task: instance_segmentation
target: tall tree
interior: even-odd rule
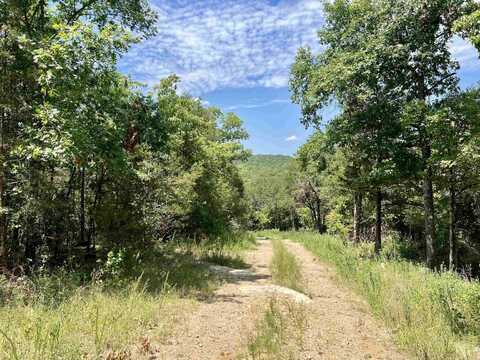
[[[456,20],[472,11],[472,0],[427,1],[405,0],[399,1],[337,0],[325,5],[326,25],[319,33],[321,44],[326,46],[326,50],[314,59],[309,50],[301,49],[292,70],[291,86],[294,101],[301,104],[304,123],[311,123],[318,120],[318,111],[333,98],[342,106],[346,116],[353,114],[370,115],[363,129],[367,130],[373,122],[380,124],[373,133],[377,135],[375,143],[401,144],[405,148],[409,147],[417,151],[422,160],[422,178],[424,213],[424,225],[427,265],[434,266],[435,220],[432,154],[432,137],[427,115],[433,99],[443,96],[456,89],[458,81],[456,74],[458,65],[451,57],[449,43],[453,35],[453,25]],[[400,127],[396,123],[395,128],[402,131],[396,134],[388,134],[388,130],[399,118],[368,111],[377,106],[402,108],[404,103],[409,103]],[[385,157],[397,158],[387,148],[384,156],[379,152],[373,168],[381,168]],[[406,155],[410,151],[401,151]]]
[[[389,91],[385,75],[377,58],[375,38],[373,35],[382,24],[383,17],[376,3],[365,1],[336,1],[325,5],[326,25],[319,33],[320,41],[327,49],[315,59],[308,49],[300,49],[297,60],[292,69],[291,87],[293,92],[293,100],[301,104],[304,124],[316,124],[319,120],[318,111],[333,99],[340,105],[343,114],[334,119],[329,129],[332,138],[339,145],[350,149],[354,155],[351,162],[353,173],[352,187],[356,189],[354,195],[354,239],[358,241],[359,209],[361,194],[367,190],[372,183],[376,185],[372,191],[377,199],[376,246],[378,252],[381,247],[381,233],[382,177],[385,177],[384,165],[392,156],[394,148],[392,139],[398,136],[399,127],[398,120],[394,113],[398,111],[397,101]],[[370,178],[359,175],[366,172]]]

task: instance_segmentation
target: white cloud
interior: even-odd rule
[[[288,137],[284,140],[288,142],[293,142],[298,140],[298,137],[295,135],[293,135]]]
[[[226,108],[226,110],[231,111],[237,110],[240,109],[251,109],[267,107],[272,105],[281,104],[285,104],[290,103],[292,102],[288,99],[275,99],[270,101],[261,103],[241,104],[230,106]]]
[[[216,89],[230,87],[234,88],[259,86],[272,87],[283,87],[288,85],[289,67],[293,63],[297,48],[306,44],[319,50],[316,33],[322,24],[321,0],[280,0],[275,6],[268,0],[205,0],[201,1],[183,0],[155,0],[154,5],[159,15],[158,28],[159,32],[156,37],[134,47],[121,62],[121,68],[136,79],[152,85],[168,74],[175,73],[182,78],[182,89],[194,94],[199,95]]]
[[[134,79],[153,85],[169,74],[175,73],[182,78],[181,88],[195,95],[201,95],[220,88],[241,88],[257,86],[272,87],[287,87],[289,75],[289,67],[293,63],[297,49],[301,46],[310,45],[316,52],[321,49],[318,43],[316,33],[323,23],[322,0],[279,0],[275,5],[269,0],[153,0],[153,4],[159,15],[157,36],[134,47],[121,62],[121,69],[132,75]],[[468,42],[456,37],[451,44],[452,53],[459,61],[463,69],[479,68],[478,53]]]
[[[480,68],[479,54],[472,44],[466,40],[462,39],[458,37],[454,37],[454,38],[451,42],[450,47],[452,54],[460,64],[461,68],[469,70],[474,69]]]

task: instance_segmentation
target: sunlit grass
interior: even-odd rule
[[[278,285],[286,287],[301,292],[305,292],[304,280],[302,274],[300,265],[296,257],[288,251],[284,244],[279,240],[273,240],[273,256],[270,265],[270,269],[272,276],[273,282]]]
[[[468,281],[451,272],[435,273],[421,266],[404,261],[399,258],[393,260],[391,254],[378,258],[372,256],[373,247],[369,245],[356,247],[335,237],[306,232],[279,233],[275,231],[268,236],[280,238],[287,238],[301,243],[317,257],[335,266],[339,279],[350,286],[368,301],[376,315],[382,319],[393,331],[400,346],[408,350],[418,359],[474,359],[475,347],[479,343],[480,329],[480,283]]]
[[[157,346],[174,331],[176,323],[194,308],[198,300],[210,297],[220,282],[208,270],[202,259],[210,256],[212,249],[211,244],[195,244],[195,250],[188,240],[164,245],[141,256],[130,256],[122,252],[111,256],[112,260],[110,266],[105,266],[90,280],[84,280],[84,275],[64,270],[53,274],[43,273],[14,280],[2,278],[0,284],[0,358],[7,360],[23,360],[134,359],[148,359],[155,354]],[[253,246],[254,238],[241,236],[236,244],[234,238],[230,238],[221,245],[217,245],[221,252],[216,253],[217,261],[226,261],[222,256],[235,255],[240,258],[243,250]]]
[[[274,297],[269,299],[267,307],[263,312],[261,317],[257,322],[255,330],[248,342],[246,354],[240,358],[254,360],[284,360],[297,359],[296,355],[299,353],[303,346],[304,340],[304,336],[307,326],[307,313],[303,306],[287,300],[282,300]]]

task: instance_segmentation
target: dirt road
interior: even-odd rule
[[[254,329],[258,311],[271,295],[271,290],[279,289],[272,286],[268,267],[272,254],[272,243],[267,240],[261,240],[256,250],[247,254],[246,260],[252,267],[248,272],[228,277],[224,285],[217,290],[213,297],[201,303],[196,310],[159,349],[156,359],[222,360],[235,359],[245,350],[250,335]],[[396,349],[392,340],[381,324],[368,313],[368,306],[349,290],[337,285],[332,279],[333,271],[320,263],[308,252],[301,245],[286,241],[287,247],[300,261],[311,300],[306,306],[308,317],[308,324],[303,347],[296,355],[297,359],[406,359]]]

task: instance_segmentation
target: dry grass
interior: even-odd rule
[[[122,294],[110,294],[93,289],[85,293],[81,291],[55,308],[44,306],[28,305],[11,307],[7,306],[0,310],[2,333],[0,344],[2,359],[26,360],[31,359],[94,359],[111,357],[115,354],[129,354],[146,355],[155,351],[154,347],[146,348],[145,343],[157,342],[167,335],[172,325],[180,315],[193,305],[192,301],[179,299],[175,294],[167,295],[153,296],[138,288],[129,288]]]
[[[124,252],[112,254],[99,275],[88,281],[80,280],[80,274],[61,271],[55,274],[44,274],[15,280],[0,278],[0,358],[7,360],[53,360],[104,359],[113,360],[148,359],[156,353],[157,345],[175,330],[175,324],[194,308],[199,299],[208,298],[220,282],[209,273],[202,260],[212,254],[210,245],[194,245],[179,242],[133,258]],[[217,248],[215,260],[222,262],[229,261],[231,255],[240,258],[242,250],[251,246],[252,237],[248,236],[233,244],[235,239],[229,239]]]

